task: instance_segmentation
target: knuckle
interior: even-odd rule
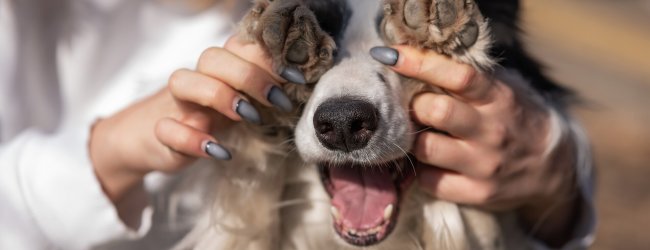
[[[174,141],[175,147],[172,148],[179,149],[183,149],[191,147],[193,141],[192,138],[191,133],[188,132],[188,131],[184,131],[182,132],[178,132],[177,136],[176,136]]]
[[[183,80],[188,70],[184,69],[178,69],[173,72],[170,76],[168,81],[168,85],[171,91],[174,92],[179,88],[180,88],[183,83]]]
[[[439,149],[435,142],[435,140],[432,140],[430,136],[429,136],[424,135],[420,137],[422,147],[418,147],[419,151],[420,149],[421,157],[424,157],[423,161],[430,163],[434,161],[434,157],[436,156]]]
[[[165,121],[164,119],[156,122],[156,123],[154,126],[154,132],[157,138],[164,144],[163,136],[166,134],[165,131]]]
[[[259,76],[258,72],[255,71],[253,66],[249,64],[243,64],[241,69],[240,70],[241,83],[251,83],[249,86],[256,82],[259,82]],[[246,86],[236,86],[235,82],[230,84],[235,88],[239,90],[243,90]]]
[[[497,189],[495,185],[482,185],[481,187],[476,189],[476,195],[474,198],[474,202],[478,205],[483,205],[490,204],[494,200],[497,195]]]
[[[445,96],[434,99],[433,104],[433,108],[431,111],[430,117],[432,124],[441,129],[445,129],[450,121],[452,116],[454,112],[454,107],[451,98]]]
[[[463,65],[458,68],[457,79],[455,84],[456,88],[456,91],[460,92],[464,92],[469,90],[471,89],[476,77],[477,73],[477,71],[472,67],[468,65]]]
[[[419,76],[423,75],[429,71],[431,69],[430,62],[421,58],[418,58],[418,60],[414,60],[413,63],[412,67],[407,68],[409,69],[413,69],[413,74],[417,76]]]
[[[482,178],[486,179],[490,179],[493,178],[498,175],[501,171],[503,166],[503,162],[502,157],[498,156],[490,158],[489,158],[485,160],[482,168],[483,170],[481,174],[480,174]]]
[[[503,99],[507,104],[514,105],[516,102],[516,97],[515,92],[512,88],[508,87],[503,87],[502,90]]]
[[[224,48],[214,47],[210,47],[202,52],[199,58],[198,63],[198,68],[201,69],[205,68],[213,59],[218,57],[224,52]]]
[[[491,132],[490,131],[491,137],[489,143],[500,148],[506,147],[508,143],[508,129],[506,125],[502,124],[498,124],[494,125]]]
[[[218,108],[218,106],[219,100],[223,99],[227,97],[224,93],[224,84],[218,83],[213,86],[210,91],[210,92],[206,94],[210,97],[203,105],[204,106],[208,106],[214,108]]]
[[[517,99],[515,91],[511,88],[507,86],[501,85],[501,87],[499,87],[499,99],[500,101],[506,109],[506,110],[510,110],[514,109],[515,106],[516,108]]]

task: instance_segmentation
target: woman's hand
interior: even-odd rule
[[[112,116],[97,122],[92,131],[90,142],[90,156],[96,172],[108,197],[116,204],[128,193],[141,182],[144,176],[152,171],[174,172],[182,169],[198,158],[203,157],[211,157],[221,160],[228,160],[232,157],[227,149],[218,144],[218,138],[211,137],[211,132],[228,126],[232,121],[237,122],[244,120],[251,123],[261,124],[260,116],[244,94],[267,106],[274,106],[287,112],[293,108],[289,100],[279,87],[285,81],[273,73],[270,63],[260,47],[254,44],[241,42],[236,36],[229,40],[224,48],[210,48],[204,51],[198,61],[196,70],[181,69],[171,74],[167,87],[152,96],[132,105]]]
[[[570,235],[574,215],[579,203],[575,197],[575,174],[572,143],[565,138],[555,145],[551,145],[552,129],[549,110],[542,104],[541,98],[525,88],[525,83],[510,82],[506,83],[475,70],[471,66],[459,63],[432,51],[423,51],[401,45],[394,50],[389,48],[376,48],[371,52],[377,60],[392,67],[396,72],[446,90],[450,95],[424,93],[415,97],[412,102],[412,116],[416,122],[448,133],[423,132],[417,138],[413,151],[419,161],[427,165],[421,168],[418,174],[422,187],[437,198],[457,203],[477,206],[495,211],[517,210],[524,224],[534,235],[552,245],[564,243]]]

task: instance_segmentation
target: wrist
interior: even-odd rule
[[[125,154],[118,152],[119,147],[113,139],[120,136],[112,135],[110,128],[117,126],[113,123],[111,118],[99,120],[92,126],[90,135],[89,146],[90,158],[96,175],[107,197],[114,203],[120,202],[127,193],[132,189],[140,185],[147,172],[138,170],[138,169],[129,167],[127,162],[121,157]]]
[[[560,139],[551,151],[545,161],[545,167],[547,174],[542,177],[542,181],[546,187],[537,195],[522,206],[517,212],[521,223],[528,233],[552,247],[560,247],[572,238],[572,234],[578,219],[582,198],[578,185],[576,177],[575,158],[575,147],[571,138],[564,137]]]
[[[581,208],[581,197],[577,191],[573,195],[537,203],[533,203],[525,205],[518,210],[517,214],[521,225],[527,234],[532,236],[549,246],[555,248],[560,247],[572,239],[575,226],[578,220],[578,216]]]

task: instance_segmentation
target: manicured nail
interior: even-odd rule
[[[396,50],[392,48],[386,47],[375,47],[370,50],[370,55],[376,60],[384,65],[393,66],[398,62],[399,56],[399,52]]]
[[[259,113],[252,104],[243,99],[240,99],[235,105],[235,109],[236,113],[240,115],[243,119],[249,122],[257,125],[261,124],[261,117]]]
[[[293,110],[293,105],[291,101],[283,91],[278,87],[277,86],[273,86],[269,91],[267,95],[267,100],[271,103],[276,107],[285,112],[289,112]]]
[[[214,142],[210,141],[205,144],[204,149],[205,152],[212,157],[219,160],[230,160],[233,158],[232,157],[229,151],[220,145]]]
[[[281,78],[282,77],[288,81],[293,83],[300,84],[306,84],[306,80],[302,72],[295,68],[290,67],[286,67],[282,70],[281,74]]]

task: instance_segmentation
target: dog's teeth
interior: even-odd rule
[[[393,204],[391,204],[387,206],[384,211],[383,217],[385,221],[389,221],[392,215],[394,208]]]
[[[337,208],[333,206],[331,206],[331,214],[335,221],[338,222],[340,219],[340,214]]]

